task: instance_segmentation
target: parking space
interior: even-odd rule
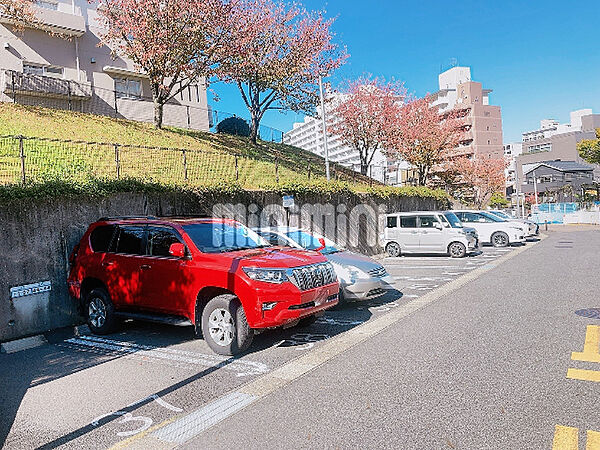
[[[1,419],[0,437],[6,437],[8,447],[109,447],[122,440],[145,432],[155,425],[192,411],[318,347],[332,337],[341,334],[413,300],[483,265],[489,264],[512,249],[485,247],[482,252],[460,259],[438,256],[420,255],[395,258],[385,257],[381,261],[397,283],[385,295],[370,301],[340,305],[328,311],[309,327],[270,330],[257,335],[250,350],[239,358],[215,355],[203,340],[194,339],[191,328],[160,325],[131,321],[125,323],[118,332],[103,337],[92,335],[86,327],[80,327],[79,335],[61,339],[46,346],[9,355],[0,355],[0,379],[9,386],[8,414]],[[30,374],[25,378],[14,375],[19,373]]]

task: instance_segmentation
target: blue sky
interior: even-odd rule
[[[600,58],[597,25],[600,14],[600,2],[586,0],[566,1],[461,0],[454,2],[435,0],[408,1],[304,0],[305,6],[310,9],[325,9],[328,16],[337,17],[334,27],[337,41],[347,46],[351,58],[329,80],[334,86],[344,79],[354,79],[366,73],[404,81],[410,91],[420,96],[436,90],[440,67],[449,67],[454,59],[461,65],[471,66],[473,80],[482,82],[484,87],[493,89],[489,103],[502,106],[504,142],[519,141],[521,132],[536,129],[543,118],[555,118],[562,122],[569,121],[569,111],[586,107],[600,113]],[[211,87],[221,96],[218,102],[209,101],[215,109],[246,116],[247,112],[236,88],[218,83]],[[263,120],[263,124],[284,130],[290,129],[293,123],[302,119],[302,114],[269,112]]]

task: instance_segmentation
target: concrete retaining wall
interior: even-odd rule
[[[214,195],[186,197],[171,195],[148,195],[136,193],[120,194],[98,200],[76,200],[60,199],[42,202],[30,201],[0,209],[1,238],[0,249],[0,342],[81,323],[75,302],[68,296],[66,284],[69,254],[89,225],[102,216],[131,215],[214,215],[214,209],[254,226],[279,223],[312,227],[334,240],[344,243],[348,248],[369,254],[378,253],[382,250],[378,242],[385,212],[438,209],[442,206],[435,201],[403,197],[381,200],[355,195],[313,196],[295,197],[295,206],[288,215],[280,206],[283,201],[279,195],[263,192],[247,192],[236,196]],[[51,290],[37,288],[14,294],[19,296],[11,299],[11,288],[45,281],[51,281]]]

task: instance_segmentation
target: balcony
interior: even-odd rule
[[[92,96],[92,84],[40,75],[27,74],[10,70],[5,70],[2,78],[4,83],[1,86],[2,91],[7,95],[12,97],[16,94],[56,98],[90,99]]]
[[[80,14],[76,13],[50,9],[34,6],[34,10],[37,23],[33,24],[32,27],[59,34],[76,37],[82,36],[86,31],[86,26],[84,17]],[[8,24],[12,23],[11,19],[0,15],[0,23]]]

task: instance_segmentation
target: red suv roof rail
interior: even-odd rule
[[[159,218],[155,216],[135,216],[131,215],[133,216],[108,216],[99,218],[98,221],[120,220],[137,219],[155,220],[159,220]]]

